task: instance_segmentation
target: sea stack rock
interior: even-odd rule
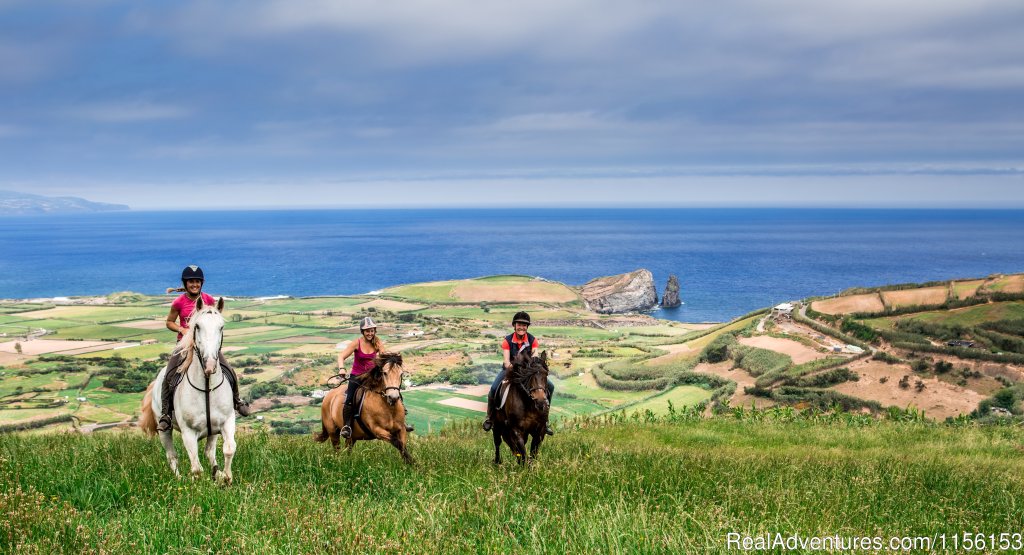
[[[681,306],[682,303],[679,296],[679,291],[680,289],[678,280],[675,275],[670,275],[669,277],[661,303],[661,307],[666,308],[675,308]]]
[[[657,295],[653,277],[650,271],[645,269],[639,269],[629,273],[593,279],[581,287],[581,294],[589,309],[598,313],[609,314],[642,311],[651,309],[657,306]]]

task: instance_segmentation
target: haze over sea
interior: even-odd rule
[[[491,209],[487,210],[431,210],[130,212],[0,218],[0,298],[30,298],[105,294],[125,290],[157,295],[177,284],[182,266],[194,263],[203,267],[207,276],[206,292],[231,296],[300,296],[360,294],[398,284],[512,273],[534,275],[578,286],[595,277],[648,268],[654,273],[660,296],[669,274],[679,275],[683,308],[655,312],[654,316],[683,321],[722,321],[770,304],[815,295],[828,295],[849,287],[973,277],[1024,271],[1024,211],[966,210],[712,209]]]

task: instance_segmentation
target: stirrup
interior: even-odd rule
[[[550,425],[546,425],[545,432],[545,434],[549,436],[553,436],[555,432],[553,430]]]
[[[172,421],[171,416],[167,415],[165,416],[161,416],[158,422],[157,427],[157,432],[166,432],[172,430]]]
[[[351,437],[352,433],[352,429],[350,425],[346,425],[341,429],[340,434],[341,436],[347,439]]]
[[[486,418],[482,425],[484,431],[489,431],[492,429],[493,425],[491,418]]]
[[[407,432],[411,432],[415,431],[414,426],[410,424],[406,424],[405,427],[405,428]]]
[[[249,403],[244,402],[240,401],[235,407],[235,409],[241,416],[245,417],[250,416],[253,412]]]

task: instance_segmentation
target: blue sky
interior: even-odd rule
[[[84,2],[0,0],[0,189],[82,197],[148,209],[194,206],[197,199],[211,207],[471,206],[515,204],[645,206],[795,205],[1024,207],[1024,4],[1017,0],[862,0],[854,2],[729,0],[711,3],[603,0],[273,1]]]

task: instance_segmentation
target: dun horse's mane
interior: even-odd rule
[[[402,366],[403,362],[402,355],[398,353],[379,353],[375,360],[374,368],[366,374],[366,377],[363,382],[363,387],[370,389],[375,389],[383,385],[383,370],[385,366],[390,365]]]

